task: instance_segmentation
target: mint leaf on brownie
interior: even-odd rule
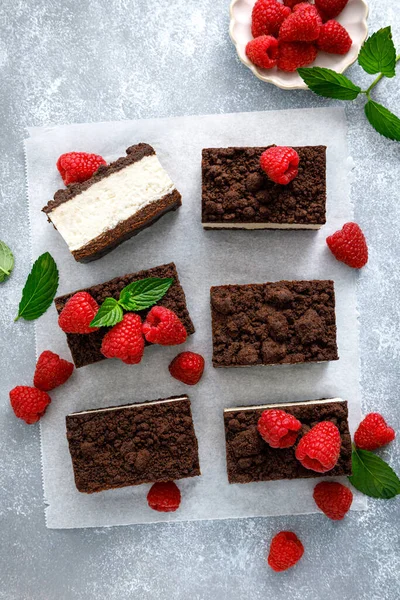
[[[19,306],[18,314],[15,321],[22,317],[26,320],[34,320],[38,318],[47,311],[51,304],[57,291],[59,280],[59,275],[57,266],[54,260],[50,254],[47,252],[40,256],[35,262],[25,284]]]
[[[381,73],[385,76],[391,78],[395,76],[396,52],[392,37],[391,26],[379,30],[366,40],[361,49],[358,58],[359,65],[369,74],[374,74]]]
[[[139,311],[150,307],[157,303],[167,292],[173,282],[172,278],[148,278],[141,280],[132,282],[121,291],[119,303],[126,311]]]
[[[353,474],[348,477],[351,484],[357,489],[368,496],[381,499],[391,499],[400,493],[400,481],[397,475],[388,464],[372,452],[358,449],[354,447],[352,454],[352,468]]]
[[[0,283],[4,281],[11,273],[13,269],[14,265],[14,258],[13,254],[11,250],[4,242],[0,241]]]
[[[90,327],[111,327],[122,321],[123,317],[123,311],[121,307],[115,299],[111,297],[105,299],[99,310],[94,318],[90,323]]]

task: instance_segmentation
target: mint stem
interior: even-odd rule
[[[364,92],[367,96],[369,100],[371,100],[370,93],[372,90],[379,82],[379,81],[385,76],[381,73],[372,83],[367,90],[363,90],[363,94]],[[400,60],[400,55],[397,55],[396,58],[396,65]]]
[[[8,271],[4,269],[1,267],[0,266],[0,271],[6,275],[8,276],[10,275],[10,271],[8,269]]]

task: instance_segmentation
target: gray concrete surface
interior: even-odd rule
[[[322,106],[330,103],[303,91],[285,92],[257,81],[237,59],[228,35],[228,0],[29,0],[3,0],[0,7],[0,184],[0,238],[11,245],[17,257],[13,277],[0,288],[1,401],[0,470],[0,598],[8,600],[178,599],[265,599],[319,600],[324,597],[347,600],[396,600],[399,596],[399,501],[371,501],[368,512],[350,515],[343,523],[333,523],[319,515],[300,517],[66,531],[47,531],[44,522],[38,426],[28,427],[15,419],[8,407],[8,390],[18,384],[27,383],[34,368],[33,325],[26,323],[13,324],[21,288],[29,270],[29,243],[22,143],[26,126],[62,123],[299,107]],[[381,410],[395,428],[400,429],[399,396],[399,231],[400,205],[398,201],[399,145],[382,139],[366,124],[360,100],[347,106],[350,148],[356,164],[353,192],[357,219],[367,234],[370,250],[370,264],[360,275],[358,295],[361,325],[362,386],[364,410]],[[295,530],[306,545],[306,556],[296,569],[281,575],[272,574],[264,562],[265,545],[273,533],[282,528]],[[392,24],[396,41],[400,48],[400,19],[392,0],[371,0],[370,30]],[[398,111],[399,80],[382,82],[376,96]],[[398,442],[380,453],[399,469]],[[354,66],[349,72],[362,85],[371,79]]]

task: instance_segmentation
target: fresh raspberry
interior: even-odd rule
[[[322,20],[315,6],[302,2],[294,7],[293,13],[283,22],[279,32],[279,40],[283,42],[293,42],[297,41],[310,42],[316,40],[319,36],[322,23]]]
[[[144,339],[142,331],[142,323],[139,315],[132,313],[128,313],[124,315],[123,320],[114,326],[103,338],[101,349],[101,353],[107,358],[116,358],[127,364],[136,364],[140,363],[144,352]]]
[[[50,396],[45,392],[34,387],[22,386],[18,386],[9,392],[10,402],[14,412],[17,417],[24,420],[28,424],[32,424],[38,421],[44,414],[48,405],[50,404],[51,400]]]
[[[183,325],[176,314],[172,311],[162,306],[154,306],[148,314],[146,320],[143,325],[143,332],[147,341],[151,343],[165,346],[182,344],[186,341],[187,333]]]
[[[99,155],[82,152],[70,152],[60,156],[56,164],[58,169],[65,184],[66,185],[77,182],[82,182],[87,180],[96,172],[100,165],[107,165],[106,161]]]
[[[260,157],[260,165],[262,169],[273,182],[283,185],[287,185],[298,175],[299,155],[293,148],[281,146],[277,146],[266,149]]]
[[[344,225],[342,229],[327,237],[326,241],[329,248],[337,260],[338,260],[353,268],[362,268],[368,261],[368,249],[365,237],[359,225],[350,221]]]
[[[34,386],[43,391],[49,391],[65,383],[71,375],[74,369],[74,365],[70,362],[61,358],[56,354],[50,351],[44,351],[40,356],[37,362],[34,377]]]
[[[257,0],[252,12],[252,34],[254,38],[261,36],[268,35],[277,36],[284,19],[290,15],[291,11],[289,7],[285,6],[276,0]]]
[[[274,536],[271,542],[268,558],[268,564],[274,571],[279,572],[284,571],[292,567],[300,560],[304,553],[304,548],[302,543],[294,533],[289,531],[282,531]]]
[[[279,54],[277,64],[278,68],[286,72],[295,72],[298,68],[306,66],[314,62],[317,56],[317,49],[314,44],[303,42],[281,42],[279,45]]]
[[[320,50],[330,53],[345,55],[350,49],[352,44],[352,40],[347,31],[341,24],[334,20],[329,20],[321,27],[319,37],[317,41],[317,45]]]
[[[79,292],[75,294],[68,300],[59,316],[58,321],[59,326],[65,333],[84,334],[88,334],[98,330],[96,327],[90,327],[90,323],[94,318],[100,308],[97,303],[89,293],[85,292]]]
[[[396,435],[394,429],[388,426],[384,418],[378,413],[369,413],[360,424],[354,436],[354,441],[357,447],[363,450],[375,450],[393,441]]]
[[[273,37],[268,35],[264,35],[251,40],[246,47],[246,55],[252,63],[261,68],[270,69],[276,66],[278,54],[278,40]]]
[[[295,454],[298,461],[306,468],[320,473],[324,473],[334,468],[338,461],[340,453],[341,443],[340,433],[336,425],[329,421],[321,421],[309,430],[301,439],[296,449]]]
[[[304,3],[304,0],[283,0],[283,4],[286,6],[291,7],[289,8],[293,9],[295,5],[302,3]]]
[[[263,439],[273,448],[287,448],[293,446],[295,442],[302,425],[296,418],[283,410],[277,409],[270,409],[263,412],[258,422],[257,429]]]
[[[347,4],[349,0],[315,0],[315,5],[322,15],[327,19],[331,19],[336,17],[340,14]]]
[[[173,481],[168,482],[158,482],[152,485],[147,496],[148,505],[154,510],[161,512],[174,512],[179,508],[181,500],[181,494],[179,489]]]
[[[337,482],[329,482],[325,481],[316,485],[313,493],[313,497],[319,509],[329,518],[333,520],[342,520],[349,510],[353,500],[353,495],[350,489],[342,484]]]
[[[170,374],[176,379],[188,385],[194,385],[199,382],[203,374],[205,362],[203,357],[199,354],[188,351],[187,352],[183,352],[177,355],[170,364],[169,367]]]

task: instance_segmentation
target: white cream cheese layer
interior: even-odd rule
[[[322,224],[304,224],[282,223],[218,223],[214,222],[210,223],[206,222],[202,224],[204,228],[209,229],[215,228],[218,229],[242,229],[251,230],[274,229],[300,229],[317,230],[321,228]]]
[[[343,402],[343,399],[339,398],[332,398],[330,399],[326,399],[311,401],[302,401],[287,403],[280,403],[261,405],[242,406],[233,408],[224,409],[224,413],[242,411],[252,410],[256,410],[260,409],[265,410],[275,408],[290,407],[295,406],[303,406],[318,405],[336,402]]]
[[[137,408],[145,406],[146,407],[151,408],[151,406],[160,404],[171,403],[189,399],[188,396],[179,397],[147,402],[143,403],[124,405],[104,408],[94,409],[72,413],[67,416],[72,417],[78,415],[93,414],[91,413],[109,412],[124,409]]]
[[[89,242],[103,233],[112,229],[151,203],[160,199],[174,190],[175,186],[155,155],[143,157],[140,161],[134,163],[104,178],[70,200],[63,203],[49,213],[49,217],[72,251],[78,250]]]

